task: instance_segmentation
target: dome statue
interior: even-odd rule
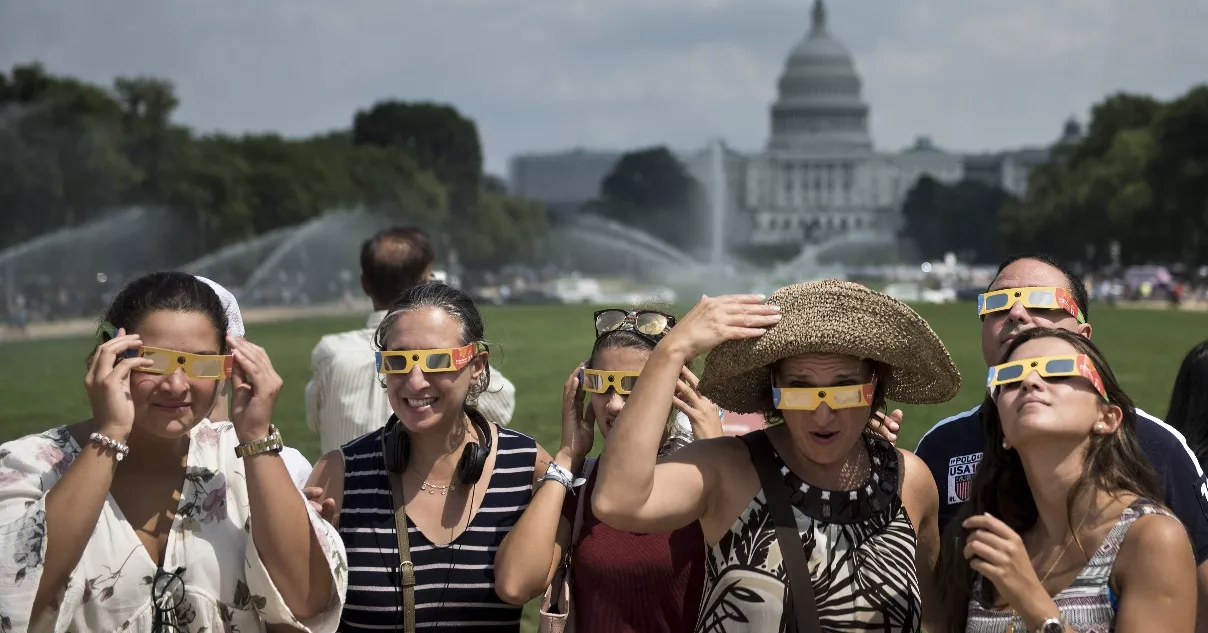
[[[815,0],[809,33],[790,52],[778,84],[778,97],[771,109],[771,135],[768,149],[781,150],[860,152],[871,151],[872,143],[868,130],[868,106],[861,97],[861,83],[850,52],[829,30],[827,8],[822,0]]]

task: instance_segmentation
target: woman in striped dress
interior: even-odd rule
[[[987,380],[988,398],[984,406],[987,443],[964,510],[946,529],[936,576],[942,625],[930,630],[936,633],[1137,633],[1146,632],[1191,633],[1196,611],[1196,568],[1189,538],[1181,523],[1161,503],[1160,480],[1142,453],[1134,430],[1136,411],[1097,348],[1086,338],[1066,331],[1035,328],[1015,336],[1003,363],[991,369]]]
[[[484,419],[472,404],[489,380],[489,368],[482,319],[469,296],[445,284],[418,285],[400,295],[375,334],[379,371],[394,413],[383,429],[367,434],[320,458],[309,485],[322,487],[335,504],[336,522],[348,552],[348,591],[340,631],[439,630],[500,633],[520,631],[521,607],[505,603],[495,592],[494,560],[496,549],[528,505],[536,479],[543,475],[550,457],[532,438]],[[413,567],[400,566],[395,493],[401,496],[408,557]],[[414,587],[407,589],[412,571]]]

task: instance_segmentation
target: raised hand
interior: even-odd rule
[[[585,413],[585,393],[580,384],[580,371],[586,367],[586,361],[575,368],[564,384],[562,419],[562,430],[561,451],[573,460],[581,460],[589,453],[594,443],[595,431],[595,420],[594,409],[587,407]]]
[[[706,439],[720,437],[723,433],[719,407],[698,392],[699,379],[685,366],[681,371],[681,375],[673,401],[675,407],[687,415],[692,426],[694,440]]]
[[[153,360],[140,357],[126,358],[114,364],[120,354],[141,347],[141,340],[138,334],[127,334],[123,328],[117,331],[115,337],[101,345],[96,352],[85,378],[85,386],[91,406],[93,423],[98,432],[118,442],[126,442],[132,429],[135,413],[130,384],[131,371],[136,368],[153,365]]]
[[[228,336],[227,340],[234,356],[235,370],[232,374],[233,391],[230,416],[239,441],[243,443],[259,440],[268,436],[273,413],[283,382],[273,367],[265,350],[244,338]]]
[[[781,318],[779,306],[765,304],[763,295],[727,295],[719,297],[704,297],[673,327],[660,344],[674,351],[685,361],[709,351],[724,341],[752,338],[765,334],[767,328],[774,326]]]
[[[969,517],[961,525],[970,531],[963,552],[972,569],[994,584],[999,594],[1014,609],[1022,615],[1037,608],[1041,602],[1052,601],[1038,578],[1027,551],[1019,534],[1000,520],[987,513]]]

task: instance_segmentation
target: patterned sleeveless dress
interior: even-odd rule
[[[900,453],[883,438],[864,434],[871,463],[870,476],[857,490],[832,492],[804,483],[777,457],[806,551],[822,631],[828,633],[870,631],[885,633],[917,633],[921,627],[921,599],[916,571],[916,531],[900,498],[903,468]],[[785,608],[787,575],[764,491],[760,490],[707,557],[704,593],[696,626],[697,633],[786,632]]]
[[[451,543],[443,547],[432,544],[408,518],[409,543],[416,576],[415,597],[417,630],[451,630],[488,633],[518,633],[522,608],[505,603],[495,593],[494,557],[498,547],[530,502],[537,442],[515,430],[497,426],[496,460],[481,507],[475,509],[469,527]],[[339,529],[348,553],[348,588],[339,631],[366,631],[401,630],[402,622],[398,551],[390,486],[381,451],[381,428],[341,447],[345,461],[344,496]]]
[[[1108,633],[1113,630],[1120,598],[1110,589],[1109,580],[1116,557],[1128,531],[1138,518],[1150,514],[1173,516],[1170,512],[1154,505],[1152,501],[1138,499],[1125,509],[1101,545],[1069,587],[1061,591],[1053,598],[1062,615],[1073,629],[1080,633]],[[1014,619],[1014,630],[1021,632],[1027,630],[1022,620],[1009,611],[987,610],[975,601],[970,601],[966,633],[1001,633],[1007,629],[1009,620]],[[980,595],[982,579],[979,575],[974,584],[974,595]]]

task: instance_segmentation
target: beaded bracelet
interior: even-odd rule
[[[124,444],[99,433],[94,432],[89,436],[89,440],[100,444],[108,448],[115,450],[116,454],[116,460],[120,462],[129,452],[129,448]]]

